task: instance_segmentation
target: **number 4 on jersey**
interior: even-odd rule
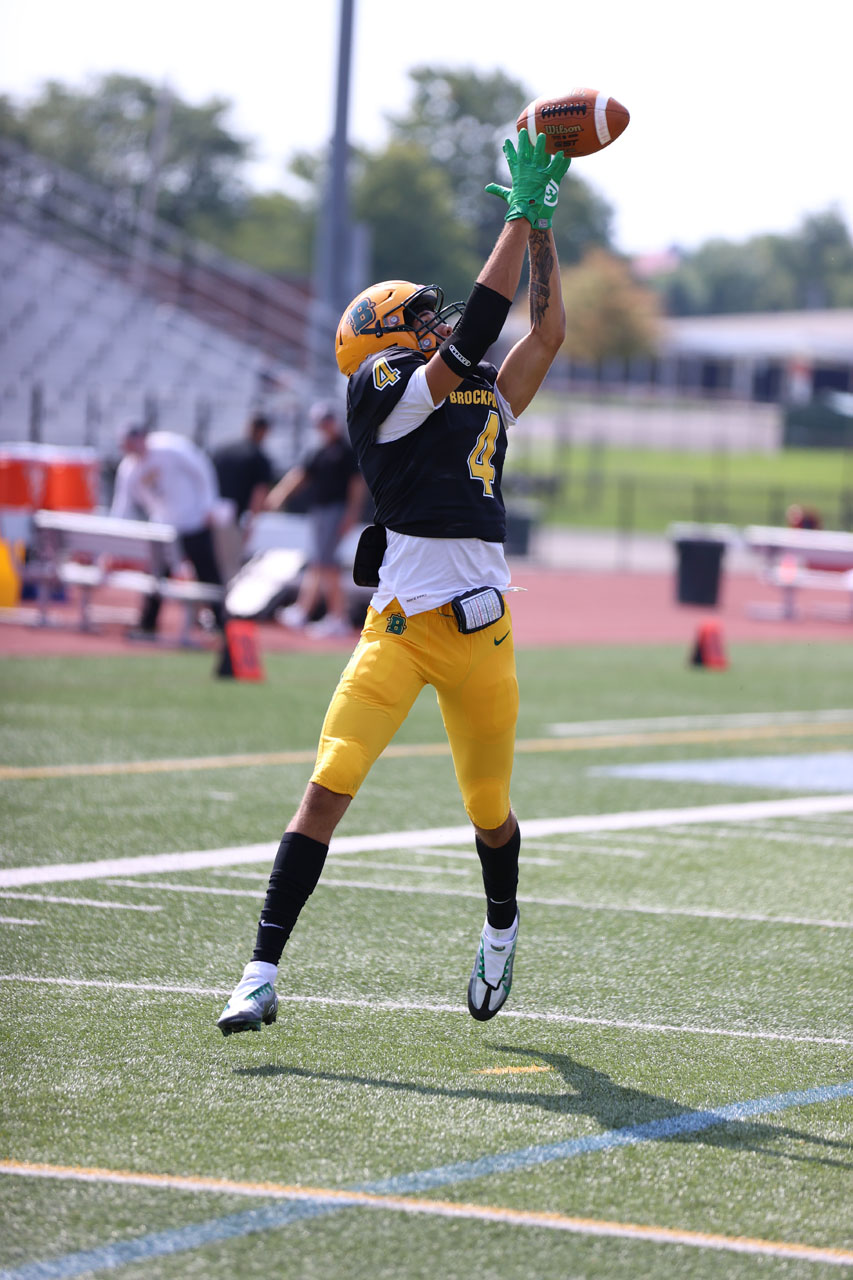
[[[373,370],[373,383],[377,390],[381,391],[387,387],[395,384],[400,379],[400,372],[390,366],[386,358],[383,357],[375,363]]]
[[[471,478],[481,480],[485,497],[493,497],[493,483],[495,476],[495,469],[492,463],[500,422],[499,415],[495,410],[491,410],[488,415],[485,426],[478,437],[477,441],[468,458],[468,467]]]

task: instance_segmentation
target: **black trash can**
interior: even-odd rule
[[[715,606],[718,601],[725,542],[708,538],[676,538],[675,543],[677,554],[677,601],[681,604]]]
[[[533,504],[517,502],[507,508],[506,513],[506,537],[504,545],[505,554],[523,557],[529,555],[530,550],[531,535],[537,522],[538,508]]]

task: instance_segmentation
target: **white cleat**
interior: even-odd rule
[[[475,1019],[485,1021],[493,1017],[502,1007],[510,993],[520,917],[517,913],[513,926],[506,930],[492,930],[487,922],[481,934],[478,950],[468,987],[468,1010]]]
[[[268,1025],[276,1021],[278,1006],[278,998],[271,982],[263,980],[256,975],[244,976],[235,988],[216,1024],[225,1036],[244,1031],[260,1031],[262,1023]]]

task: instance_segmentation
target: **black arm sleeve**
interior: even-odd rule
[[[475,283],[460,320],[453,332],[438,348],[438,353],[451,370],[462,378],[469,375],[481,361],[490,347],[499,337],[511,306],[510,300],[491,288]]]

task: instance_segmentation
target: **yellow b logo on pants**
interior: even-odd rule
[[[394,612],[390,614],[387,619],[387,624],[385,629],[386,633],[397,635],[402,635],[407,627],[407,619],[403,614]]]

